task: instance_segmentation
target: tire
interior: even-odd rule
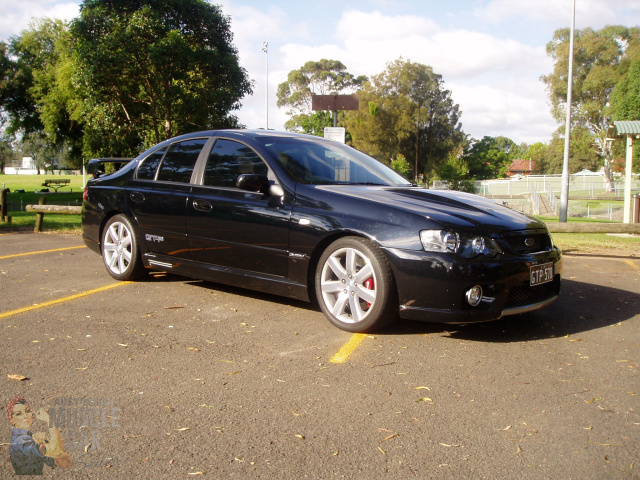
[[[333,324],[341,329],[352,332],[369,332],[386,326],[398,317],[398,305],[396,288],[392,272],[384,255],[374,243],[359,237],[344,237],[332,243],[323,253],[319,261],[315,277],[316,298],[322,311]]]
[[[110,218],[104,228],[102,238],[102,256],[108,272],[112,277],[118,280],[127,281],[135,280],[141,277],[146,273],[143,265],[139,248],[139,243],[132,225],[128,218],[120,214]]]

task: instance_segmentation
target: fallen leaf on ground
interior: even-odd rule
[[[186,431],[190,430],[190,427],[182,427],[184,428],[173,429],[176,431]]]
[[[128,347],[130,345],[128,344],[118,343],[117,345],[124,347]]]
[[[13,374],[9,374],[6,376],[10,379],[18,381],[23,381],[27,379],[27,377],[20,375]]]
[[[462,445],[456,444],[452,444],[440,443],[441,446],[448,447],[459,447]]]
[[[418,386],[420,387],[415,387],[414,390],[418,390],[425,389],[430,391],[430,388],[425,386]]]
[[[167,309],[181,309],[186,307],[183,306],[168,306],[163,308]]]
[[[380,441],[380,442],[384,442],[393,438],[400,436],[396,433],[393,434],[388,436]]]
[[[416,403],[420,402],[433,403],[433,400],[431,398],[427,397],[424,397],[417,400],[416,399]]]

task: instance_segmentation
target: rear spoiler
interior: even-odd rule
[[[93,158],[95,159],[90,159],[86,167],[86,171],[91,175],[98,177],[105,174],[105,164],[113,164],[115,167],[115,171],[119,170],[125,165],[130,162],[134,158]]]

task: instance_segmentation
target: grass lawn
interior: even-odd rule
[[[11,191],[7,195],[8,213],[12,218],[12,224],[0,223],[0,230],[9,228],[34,227],[36,214],[23,211],[26,205],[39,203],[40,198],[44,196],[48,205],[82,205],[83,184],[81,175],[10,175],[0,174],[0,184]],[[81,215],[67,215],[51,214],[45,215],[43,230],[48,231],[80,232],[81,226]],[[59,189],[57,193],[51,188],[49,193],[41,193],[42,185],[47,178],[55,180],[64,179],[70,180],[70,185]],[[17,191],[24,190],[24,193]]]

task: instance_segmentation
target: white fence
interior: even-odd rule
[[[530,194],[533,185],[538,192],[547,192],[550,184],[552,190],[559,198],[561,189],[561,175],[534,175],[528,176],[514,177],[502,180],[484,180],[475,182],[477,193],[481,195],[502,195],[513,196]],[[603,176],[598,174],[584,175],[575,174],[570,176],[569,189],[569,196],[592,197],[602,195],[606,192],[606,184]],[[614,196],[622,198],[624,194],[624,178],[616,177],[613,183],[613,192]],[[640,180],[637,174],[633,176],[631,189],[636,193],[640,190]]]

